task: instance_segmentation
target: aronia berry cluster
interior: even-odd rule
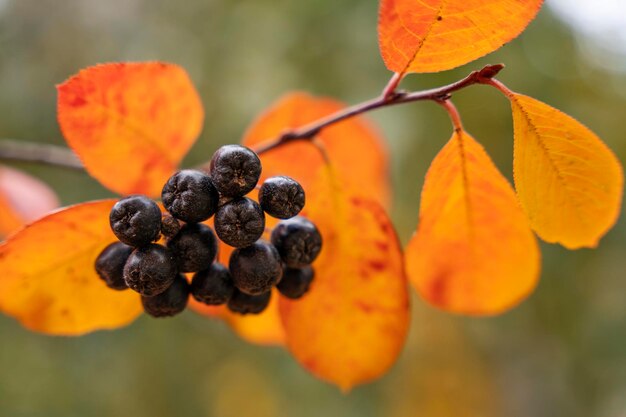
[[[108,246],[100,253],[95,263],[96,271],[109,287],[117,290],[132,289],[140,294],[145,311],[155,317],[172,316],[185,310],[190,293],[197,301],[210,305],[226,304],[231,311],[243,314],[258,314],[268,306],[274,285],[286,297],[297,299],[306,293],[314,276],[311,264],[321,251],[322,239],[317,227],[304,217],[298,216],[305,203],[304,190],[298,182],[287,176],[278,176],[267,179],[259,188],[258,203],[247,196],[257,185],[262,169],[260,159],[251,149],[237,145],[226,145],[217,150],[211,160],[208,173],[196,170],[183,170],[174,174],[163,187],[162,202],[168,213],[162,213],[157,203],[142,195],[129,196],[117,202],[110,211],[111,229],[119,241]],[[218,243],[216,235],[221,241],[236,248],[232,253],[228,267],[217,262]],[[281,219],[273,230],[269,242],[261,239],[265,231],[265,214]],[[202,223],[214,215],[214,230]],[[167,240],[165,245],[156,243],[162,236]],[[190,284],[185,273],[194,273]]]

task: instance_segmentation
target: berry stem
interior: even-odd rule
[[[482,70],[475,70],[459,81],[440,87],[427,90],[413,92],[395,91],[401,77],[397,75],[393,76],[380,97],[363,102],[339,111],[302,127],[285,132],[277,138],[266,141],[254,149],[257,154],[261,154],[296,140],[311,140],[324,129],[344,120],[381,108],[418,101],[429,100],[440,102],[447,100],[452,93],[475,84],[486,84],[504,68],[503,64],[486,65]]]

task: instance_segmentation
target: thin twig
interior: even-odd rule
[[[347,108],[325,117],[303,127],[285,132],[277,138],[269,138],[254,150],[259,154],[266,152],[296,140],[311,140],[326,128],[342,121],[376,109],[417,101],[430,100],[441,102],[449,99],[452,93],[475,84],[489,84],[499,87],[497,80],[492,80],[505,66],[501,64],[485,66],[482,70],[474,71],[464,78],[456,82],[437,88],[415,92],[395,91],[402,78],[400,74],[394,74],[380,96]],[[35,162],[72,169],[83,170],[84,166],[74,153],[69,149],[59,146],[6,139],[0,139],[0,160],[7,160],[27,162]]]
[[[54,145],[21,141],[10,139],[0,139],[0,160],[5,160],[40,163],[78,170],[84,170],[84,166],[78,158],[70,149],[63,147]]]
[[[360,103],[337,112],[303,127],[285,132],[277,138],[267,140],[254,149],[258,154],[266,152],[296,140],[310,140],[326,128],[339,122],[376,109],[417,101],[428,100],[440,101],[445,100],[454,92],[475,84],[485,84],[505,67],[501,64],[489,65],[478,71],[474,71],[464,78],[454,83],[432,89],[414,92],[399,92],[385,91],[380,97]]]

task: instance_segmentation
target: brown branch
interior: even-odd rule
[[[0,139],[0,160],[4,160],[24,162],[31,162],[40,163],[78,170],[84,170],[84,166],[78,158],[70,149],[60,146],[7,139]]]
[[[258,154],[266,152],[296,140],[310,140],[326,128],[344,120],[381,108],[418,101],[429,100],[440,102],[449,98],[452,93],[475,84],[485,84],[494,77],[505,67],[501,64],[485,66],[482,70],[474,71],[464,78],[454,83],[432,89],[414,92],[391,91],[387,86],[380,97],[363,102],[339,111],[303,127],[285,132],[277,138],[270,139],[254,149]],[[388,85],[395,87],[398,83],[396,73]]]
[[[353,106],[346,108],[303,127],[287,131],[277,138],[269,139],[254,149],[259,154],[263,153],[297,140],[311,140],[322,131],[328,127],[347,119],[381,108],[418,101],[429,100],[440,102],[449,99],[452,93],[475,84],[487,84],[496,85],[497,81],[492,79],[505,67],[501,64],[487,65],[480,70],[471,72],[468,76],[456,82],[437,88],[415,92],[395,91],[402,78],[400,74],[394,74],[380,96]],[[0,139],[0,160],[7,160],[40,163],[78,170],[84,170],[84,166],[75,154],[69,149],[59,146],[6,139]]]

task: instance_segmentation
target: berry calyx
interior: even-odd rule
[[[161,245],[155,244],[150,245],[134,250],[130,255],[124,267],[124,279],[128,287],[147,297],[152,297],[166,290],[172,283],[178,274],[176,264],[173,255],[168,249]]]
[[[283,277],[277,285],[277,288],[281,294],[290,299],[297,299],[303,296],[307,292],[314,277],[314,270],[309,266],[301,268],[287,268],[284,270]]]
[[[295,217],[291,219],[280,221],[271,234],[271,241],[278,251],[282,260],[289,268],[299,268],[311,264],[317,257],[321,251],[322,243],[322,238],[318,230],[314,224],[304,217]]]
[[[259,295],[252,295],[246,294],[236,289],[226,305],[233,312],[241,314],[258,314],[265,310],[269,304],[271,297],[271,292],[267,292]]]
[[[229,263],[230,272],[235,286],[241,291],[250,295],[259,295],[269,291],[281,278],[283,272],[279,254],[275,247],[268,243],[259,241],[247,247],[236,249],[231,255]]]
[[[289,176],[276,176],[267,179],[260,188],[259,193],[259,203],[264,211],[275,218],[286,219],[294,217],[301,211],[305,204],[305,194],[301,185]]]
[[[216,213],[214,221],[215,230],[219,238],[225,243],[231,246],[239,248],[249,246],[261,237],[265,228],[265,215],[259,204],[246,197],[242,197],[234,200],[221,206]]]
[[[246,147],[238,145],[225,145],[218,149],[214,154],[210,162],[210,173],[213,183],[221,195],[229,197],[241,197],[253,190],[259,179],[261,172],[261,162],[258,156],[250,149]]]
[[[178,234],[181,228],[181,225],[178,220],[169,214],[162,215],[161,234],[167,238],[171,238]]]
[[[187,306],[190,290],[189,285],[184,275],[179,274],[168,288],[163,292],[151,297],[142,296],[141,301],[145,312],[153,317],[159,318],[166,317],[170,317],[181,313]]]
[[[231,297],[235,289],[230,272],[224,265],[218,263],[214,263],[207,269],[199,272],[194,275],[191,285],[191,294],[199,302],[209,305],[220,305],[226,303]]]
[[[177,172],[169,178],[162,190],[162,200],[165,208],[169,212],[176,218],[189,223],[197,223],[205,220],[211,217],[216,211],[219,198],[218,193],[212,182],[211,177],[200,171],[187,169]]]
[[[134,248],[118,241],[107,246],[98,256],[95,263],[95,269],[98,275],[106,284],[109,287],[116,290],[124,290],[128,288],[123,276],[123,270],[128,258],[134,249]]]
[[[171,251],[175,259],[180,272],[197,272],[208,268],[212,263],[217,253],[217,240],[211,228],[203,224],[187,224],[181,228],[179,233],[167,242],[167,246]]]
[[[112,208],[109,216],[111,228],[116,237],[122,242],[133,247],[143,247],[158,239],[161,229],[161,212],[157,204],[146,196],[138,195],[124,198],[117,202]]]

